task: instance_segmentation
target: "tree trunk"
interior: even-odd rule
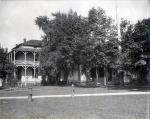
[[[126,71],[122,72],[121,71],[120,77],[121,81],[121,85],[124,86],[124,78],[126,78]]]
[[[108,85],[107,84],[108,76],[108,72],[106,67],[104,67],[104,86]]]
[[[64,80],[68,86],[68,75],[69,75],[68,71],[65,71],[64,78]]]
[[[88,82],[89,81],[91,77],[90,74],[90,70],[88,69],[86,69],[85,74],[86,78],[86,82]]]
[[[78,68],[78,81],[81,82],[81,65],[79,65]]]
[[[96,66],[96,82],[95,82],[97,85],[98,81],[98,77],[99,79],[98,74],[98,70]]]

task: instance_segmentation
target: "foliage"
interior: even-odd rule
[[[58,73],[59,71],[69,72],[76,68],[76,64],[79,65],[80,65],[83,60],[81,59],[81,55],[84,54],[84,50],[86,50],[86,46],[88,45],[88,41],[86,40],[88,36],[88,32],[86,29],[87,24],[87,20],[84,18],[78,15],[77,14],[77,13],[70,10],[71,11],[67,14],[62,13],[58,12],[59,13],[52,14],[53,18],[54,19],[50,20],[46,17],[38,17],[36,20],[36,24],[40,27],[38,28],[42,29],[45,34],[45,36],[43,36],[44,41],[44,45],[43,49],[41,53],[41,67],[43,68],[47,68],[52,71],[52,70]]]
[[[4,68],[6,63],[6,52],[4,48],[0,48],[0,76],[3,77],[5,76]]]
[[[121,33],[122,45],[121,43],[122,47],[122,63],[124,67],[135,67],[136,62],[137,62],[142,59],[141,55],[145,53],[147,50],[148,52],[149,45],[148,47],[147,39],[149,31],[150,31],[148,27],[148,20],[149,22],[148,18],[147,20],[145,19],[141,21],[139,21],[135,24],[130,24],[130,22],[126,20],[123,20],[122,18],[121,27]]]
[[[86,72],[95,67],[101,67],[112,68],[117,66],[122,67],[125,69],[129,68],[133,68],[138,61],[141,60],[141,56],[144,52],[149,51],[149,46],[147,46],[148,42],[146,39],[150,37],[149,27],[149,19],[145,19],[141,21],[139,21],[135,24],[131,24],[129,21],[122,19],[120,24],[121,36],[121,42],[118,41],[117,36],[117,29],[113,22],[112,18],[108,17],[103,9],[99,8],[93,8],[89,10],[88,17],[83,17],[79,15],[75,12],[71,10],[67,13],[63,13],[57,12],[58,13],[53,13],[51,19],[46,16],[38,16],[35,22],[44,33],[43,40],[43,46],[40,57],[41,63],[41,68],[43,72],[50,75],[55,77],[59,75],[61,71],[68,73],[71,72],[78,67],[81,66],[83,72]],[[121,45],[121,51],[119,51],[118,45]]]
[[[105,12],[103,9],[99,8],[98,9],[92,8],[89,12],[89,14],[87,18],[77,15],[77,13],[72,11],[72,10],[67,14],[58,12],[52,14],[52,18],[51,21],[48,17],[44,16],[41,16],[37,18],[35,22],[40,27],[38,28],[42,29],[45,34],[43,38],[44,45],[41,54],[41,67],[45,72],[44,68],[45,69],[49,72],[55,72],[56,75],[59,71],[70,72],[75,69],[80,65],[82,67],[82,71],[90,70],[93,67],[101,66],[101,67],[110,65],[114,64],[112,57],[115,58],[114,57],[118,55],[118,42],[116,36],[116,28],[113,24],[113,20],[105,14]]]
[[[115,64],[115,57],[117,57],[118,53],[118,48],[117,48],[119,43],[117,39],[117,36],[116,27],[114,26],[112,18],[108,17],[103,9],[99,8],[98,9],[92,8],[89,12],[88,19],[89,23],[89,27],[91,35],[90,39],[93,41],[93,54],[91,58],[92,65],[97,67],[98,66],[104,67],[105,66],[111,66]]]
[[[7,49],[1,48],[0,49],[0,77],[2,78],[6,78],[6,75],[11,75],[13,73],[14,67],[13,65],[8,62],[7,55]]]

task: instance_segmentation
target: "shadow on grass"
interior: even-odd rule
[[[110,90],[123,90],[136,91],[141,91],[145,92],[146,91],[150,91],[150,85],[127,85],[125,86],[107,86],[107,89]]]

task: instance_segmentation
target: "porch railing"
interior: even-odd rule
[[[26,64],[24,60],[16,60],[15,63],[17,65],[26,65],[24,64],[33,66],[36,65],[34,66],[39,66],[40,62],[38,61],[33,62],[35,61],[26,61]]]

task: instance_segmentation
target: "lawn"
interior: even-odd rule
[[[79,94],[95,93],[114,93],[121,92],[138,91],[149,91],[150,89],[150,87],[146,88],[118,88],[111,87],[109,88],[103,88],[99,87],[95,88],[89,88],[75,87],[74,90],[75,88],[75,93],[77,94],[81,93]],[[33,95],[51,95],[68,94],[72,94],[72,88],[70,86],[66,87],[54,86],[41,86],[39,87],[33,87],[32,91]],[[28,95],[28,94],[30,90],[27,88],[16,88],[12,90],[0,90],[0,97],[3,96],[23,96]]]
[[[50,98],[34,99],[34,101],[30,103],[27,99],[19,100],[11,99],[13,100],[0,100],[0,119],[150,119],[149,114],[150,106],[149,108],[150,100],[150,95],[125,95],[121,96],[116,96],[84,97],[73,97],[75,98],[68,97],[54,98]],[[33,90],[34,95],[42,94],[42,92],[45,94],[66,94],[71,93],[71,87],[41,87],[39,88],[33,88],[37,90]],[[105,88],[76,88],[76,93],[96,93],[107,92],[105,93],[112,92],[125,92],[128,90],[109,90]],[[27,93],[26,91],[18,91],[19,93],[23,95]],[[6,91],[10,94],[12,93],[12,95],[16,94],[17,96],[17,92],[12,92]],[[4,94],[3,95],[1,91],[1,96],[5,95]]]

